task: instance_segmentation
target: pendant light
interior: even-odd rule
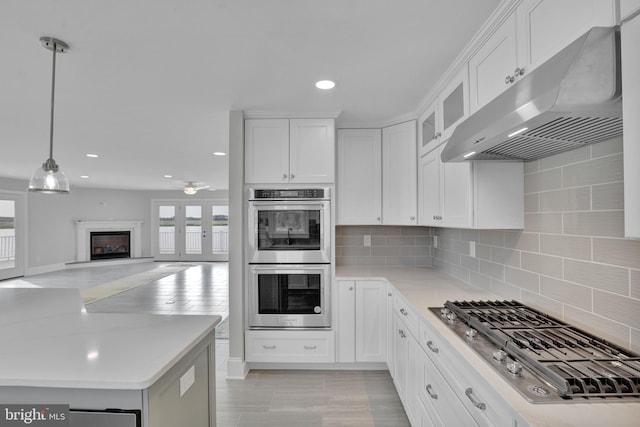
[[[40,41],[43,47],[53,52],[51,95],[50,134],[50,145],[49,158],[36,171],[30,180],[28,190],[31,192],[38,192],[48,194],[69,194],[69,183],[65,175],[59,168],[53,157],[53,140],[54,118],[55,84],[56,54],[67,52],[68,46],[65,42],[51,37],[41,37]]]

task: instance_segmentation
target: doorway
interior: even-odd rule
[[[228,202],[224,200],[199,200],[195,201],[175,200],[152,201],[153,237],[154,259],[161,261],[228,261]]]
[[[17,277],[24,276],[24,255],[25,229],[24,222],[26,219],[25,210],[25,195],[20,193],[4,192],[0,192],[0,280]]]

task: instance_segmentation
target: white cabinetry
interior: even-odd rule
[[[640,116],[640,84],[638,78],[640,71],[640,54],[638,48],[638,42],[640,38],[640,15],[622,24],[621,31],[622,55],[623,102],[623,117],[624,185],[625,236],[630,237],[640,238],[640,170],[636,164],[640,156],[640,121],[636,119]]]
[[[333,119],[246,119],[245,124],[245,183],[330,183],[334,181],[335,133]]]
[[[620,19],[625,20],[629,18],[640,11],[640,0],[620,0]]]
[[[432,149],[434,145],[438,145],[442,142],[448,140],[457,125],[469,115],[469,82],[468,67],[466,63],[459,72],[451,78],[449,82],[440,93],[437,99],[421,116],[418,122],[419,155],[423,155]]]
[[[537,67],[594,26],[611,26],[616,24],[615,0],[524,0],[517,8],[479,49],[469,62],[471,100],[470,107],[472,112],[477,110],[508,88],[521,77]]]
[[[387,339],[387,285],[385,281],[365,280],[350,281],[340,280],[338,284],[339,303],[338,308],[339,325],[338,330],[338,362],[386,362]]]
[[[333,363],[335,359],[334,331],[303,331],[281,330],[247,330],[245,334],[245,358],[247,362],[294,363]]]
[[[443,144],[420,159],[418,175],[419,225],[431,226],[486,229],[522,229],[524,225],[524,185],[523,164],[519,162],[496,162],[488,161],[476,162],[444,163],[439,159]]]
[[[381,131],[377,129],[342,129],[338,131],[337,180],[337,225],[363,225],[380,224],[382,217],[382,150]]]
[[[417,225],[417,176],[416,171],[417,167],[416,132],[416,124],[414,120],[404,123],[384,128],[382,136],[382,171],[383,183],[382,187],[383,209],[382,220],[385,225]]]

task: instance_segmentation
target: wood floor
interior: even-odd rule
[[[409,423],[388,371],[338,371],[252,370],[244,381],[226,379],[226,368],[228,357],[228,340],[220,339],[216,341],[216,358],[217,394],[216,398],[218,427],[408,427]],[[228,265],[224,263],[195,263],[186,270],[88,305],[88,312],[138,312],[162,314],[213,314],[228,317]],[[117,266],[74,269],[0,282],[0,287],[23,284],[45,287],[72,287],[85,288],[172,263],[145,263]]]

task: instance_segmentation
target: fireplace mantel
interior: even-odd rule
[[[142,256],[142,227],[143,221],[90,221],[78,220],[76,223],[76,262],[90,261],[90,233],[101,231],[130,231],[130,253],[132,258],[138,258]]]

